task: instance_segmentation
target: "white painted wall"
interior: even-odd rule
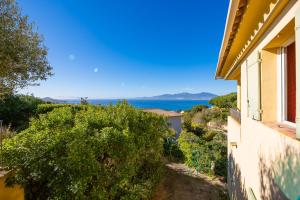
[[[179,137],[179,133],[180,135],[182,128],[181,130],[182,118],[181,116],[177,116],[175,117],[168,117],[168,120],[170,128],[173,128],[171,129],[175,130],[176,134],[176,137]]]

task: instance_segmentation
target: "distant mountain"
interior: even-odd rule
[[[192,94],[193,93],[182,92],[184,93],[170,94],[166,94],[150,97],[142,97],[137,99],[139,99],[159,100],[209,100],[217,96],[217,95],[211,93],[205,92],[198,93]]]
[[[64,103],[66,103],[66,101],[62,100],[55,99],[48,97],[44,97],[46,98],[42,98],[43,101],[57,104]]]

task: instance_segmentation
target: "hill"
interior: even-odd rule
[[[148,97],[142,97],[137,99],[141,99],[156,100],[209,100],[213,98],[217,97],[217,95],[210,93],[206,92],[196,93],[192,93],[182,92],[184,93],[169,94],[165,94],[156,96]]]

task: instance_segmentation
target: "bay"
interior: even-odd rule
[[[193,107],[197,105],[205,105],[209,107],[211,106],[208,100],[150,100],[130,99],[126,99],[127,102],[131,105],[139,109],[154,109],[154,108],[166,110],[179,111],[189,110]],[[103,105],[107,105],[111,104],[115,105],[118,102],[123,100],[121,99],[90,99],[87,101],[91,104],[97,105],[98,104]],[[75,104],[79,104],[80,100],[76,99],[78,100],[66,100],[65,99],[66,103]]]

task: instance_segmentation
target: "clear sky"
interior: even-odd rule
[[[85,97],[94,98],[125,98],[157,95],[167,93],[189,92],[193,93],[202,92],[212,92],[220,95],[235,91],[235,83],[231,81],[213,80],[224,29],[229,0],[215,1],[191,0],[17,0],[22,9],[23,14],[29,15],[30,21],[34,21],[38,28],[38,32],[44,35],[46,45],[49,49],[48,59],[54,70],[55,75],[46,81],[41,82],[41,86],[29,87],[21,93],[32,93],[38,97],[69,98]]]

